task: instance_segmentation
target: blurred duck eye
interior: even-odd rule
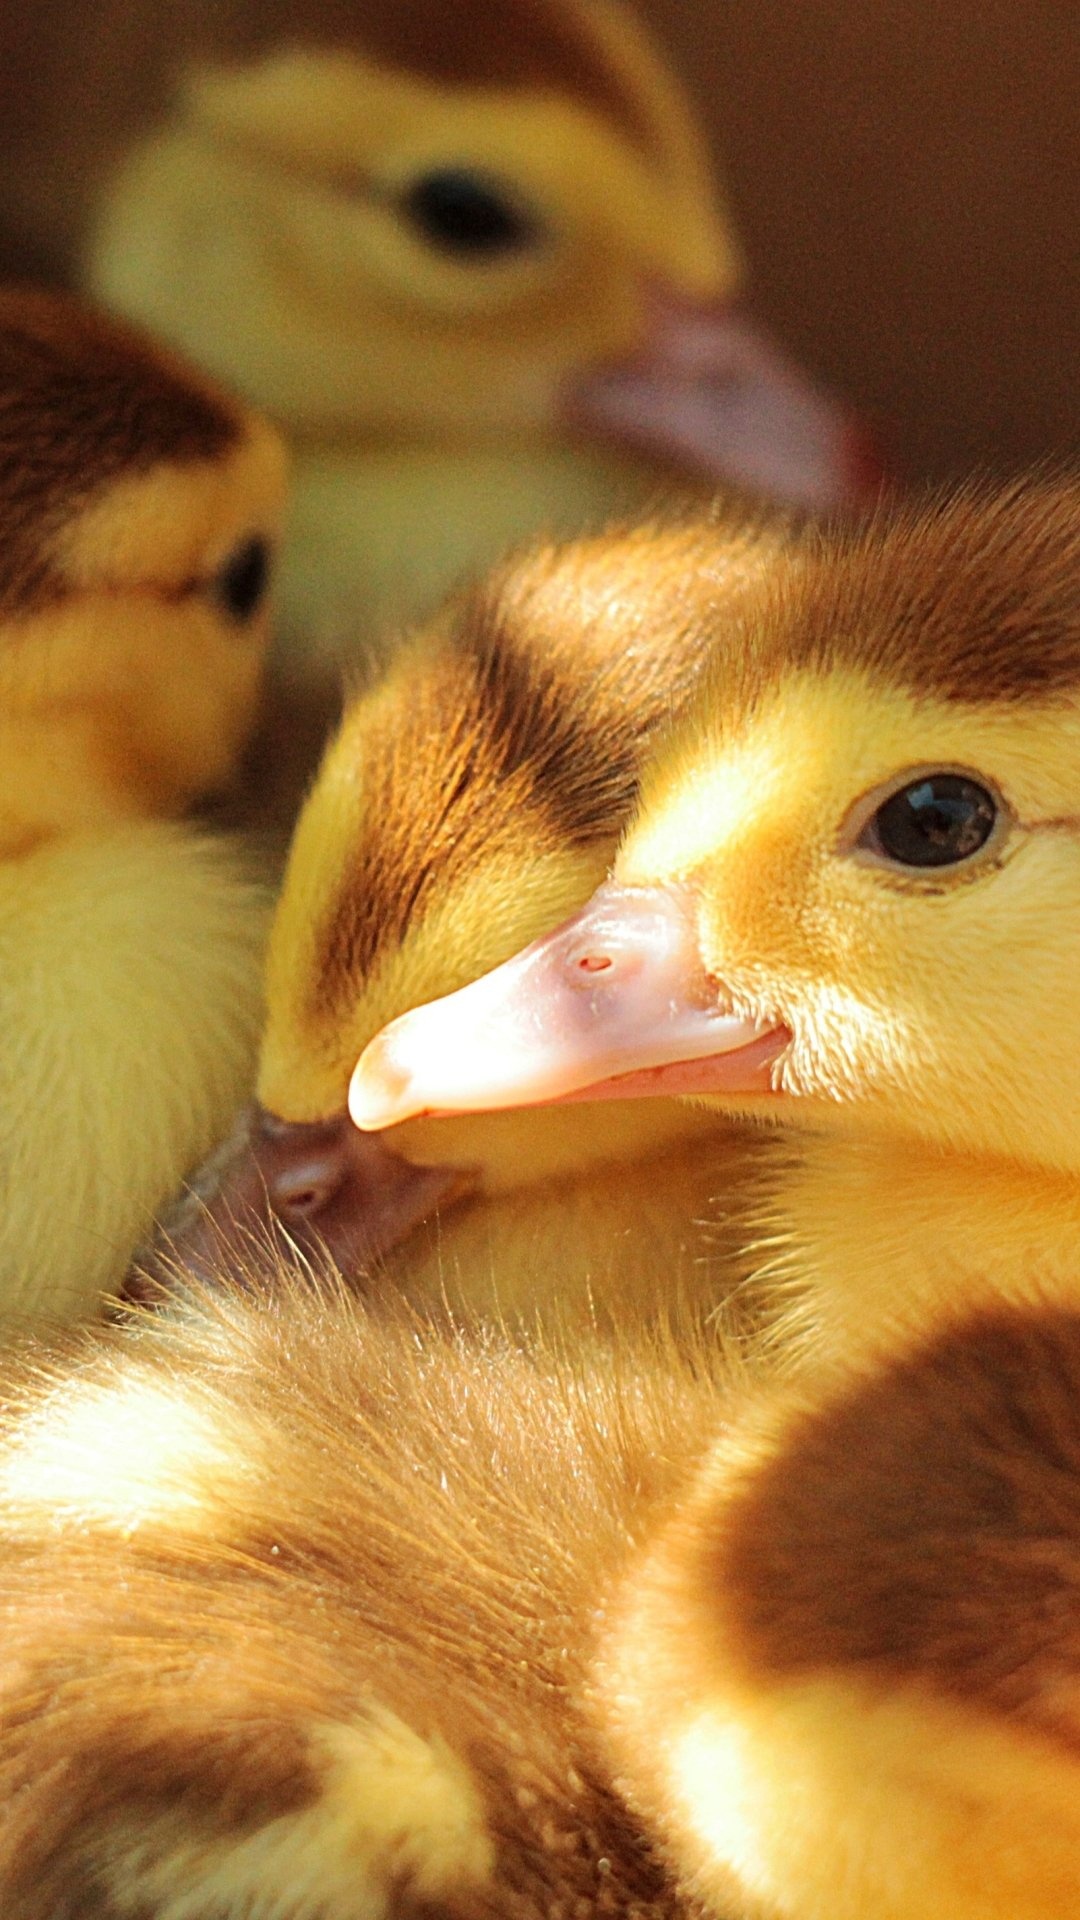
[[[271,567],[270,545],[262,536],[250,536],[239,543],[226,558],[214,577],[211,586],[212,594],[227,616],[240,625],[251,619],[264,599],[269,582]]]
[[[858,839],[857,845],[902,868],[939,869],[965,862],[985,845],[998,818],[998,805],[989,791],[975,780],[956,772],[928,772],[898,789],[877,807]]]
[[[457,166],[434,169],[416,179],[403,194],[399,205],[406,217],[425,239],[441,251],[467,257],[491,256],[523,249],[537,238],[538,226],[499,183]]]

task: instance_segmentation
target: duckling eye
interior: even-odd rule
[[[998,805],[985,787],[964,775],[943,772],[926,774],[897,790],[877,808],[856,843],[902,867],[926,869],[956,865],[970,858],[987,842],[998,816]]]
[[[238,623],[244,623],[254,615],[265,595],[269,583],[271,559],[269,543],[263,536],[250,536],[238,544],[228,556],[214,577],[211,586],[212,595],[228,616]]]
[[[401,211],[427,241],[442,251],[469,257],[494,255],[518,250],[533,243],[538,233],[537,223],[517,205],[507,191],[497,183],[462,168],[448,167],[433,170],[415,179],[400,200]]]

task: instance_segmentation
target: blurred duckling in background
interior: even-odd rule
[[[731,305],[744,277],[740,253],[687,98],[636,14],[613,0],[421,0],[345,0],[328,8],[262,6],[244,38],[193,60],[170,118],[133,145],[101,197],[86,253],[86,284],[108,303],[154,326],[279,419],[298,448],[296,497],[282,580],[282,625],[316,657],[362,659],[379,629],[427,615],[450,583],[540,528],[572,533],[639,506],[678,473],[702,488],[720,483],[821,510],[863,499],[870,476],[853,427]]]
[[[21,854],[55,834],[151,816],[179,814],[229,782],[252,730],[260,698],[267,637],[266,591],[283,508],[284,458],[277,432],[143,335],[51,294],[15,288],[0,291],[0,858]]]
[[[185,1264],[220,1261],[233,1222],[249,1262],[256,1219],[274,1219],[290,1243],[326,1249],[354,1277],[383,1260],[411,1302],[528,1321],[551,1306],[554,1279],[559,1315],[606,1318],[636,1296],[665,1312],[714,1306],[726,1283],[728,1189],[739,1181],[743,1149],[715,1119],[676,1101],[631,1103],[603,1112],[580,1108],[408,1123],[387,1137],[361,1135],[345,1111],[350,1073],[365,1045],[392,1016],[474,977],[583,901],[603,877],[634,800],[638,765],[650,737],[686,697],[702,643],[682,588],[700,536],[673,519],[666,526],[527,551],[455,601],[404,650],[381,685],[351,705],[297,827],[271,942],[258,1100],[238,1158],[195,1184],[195,1200],[168,1223],[170,1250]],[[707,595],[710,639],[720,646],[743,597],[793,534],[780,520],[715,521]]]
[[[609,883],[559,931],[471,988],[393,1024],[361,1057],[350,1100],[360,1123],[381,1126],[424,1111],[679,1092],[718,1112],[781,1127],[760,1228],[771,1246],[762,1288],[778,1296],[791,1374],[718,1445],[690,1505],[676,1514],[609,1620],[610,1673],[629,1769],[650,1756],[634,1802],[712,1901],[743,1895],[756,1915],[1051,1920],[1078,1907],[1076,1703],[1080,1638],[1080,1087],[1068,1070],[1080,936],[1080,484],[1063,480],[964,495],[782,556],[743,603],[746,646],[721,645],[686,715],[656,750]],[[713,534],[702,528],[698,579],[707,578]]]
[[[0,1316],[85,1311],[121,1274],[155,1207],[223,1132],[248,1086],[258,1022],[265,907],[235,853],[195,829],[165,823],[231,780],[257,713],[267,635],[266,589],[283,509],[284,459],[277,433],[143,336],[52,296],[19,290],[0,293],[0,1076]]]

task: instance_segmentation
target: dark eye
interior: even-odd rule
[[[399,201],[403,212],[425,239],[441,250],[463,256],[488,256],[518,250],[532,243],[537,235],[537,224],[517,205],[505,187],[463,168],[448,167],[430,171],[413,182]]]
[[[899,866],[922,869],[946,867],[966,861],[986,843],[997,820],[998,806],[991,794],[981,784],[961,774],[941,772],[925,774],[894,793],[879,806],[859,838],[858,845],[878,853]]]
[[[251,618],[263,600],[269,583],[271,559],[269,543],[262,536],[252,536],[242,541],[225,560],[212,581],[212,594],[229,617],[240,624]]]

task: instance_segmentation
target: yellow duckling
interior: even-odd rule
[[[784,555],[743,602],[744,645],[723,643],[688,714],[656,752],[608,884],[564,927],[480,983],[394,1024],[361,1058],[350,1101],[361,1123],[383,1125],[422,1111],[679,1090],[722,1112],[782,1127],[761,1224],[773,1255],[763,1283],[794,1304],[781,1323],[801,1360],[797,1383],[764,1395],[717,1450],[614,1610],[607,1672],[638,1808],[712,1901],[740,1896],[754,1914],[859,1920],[1052,1920],[1080,1902],[1076,1711],[1080,1573],[1080,1092],[1068,1066],[1080,945],[1080,485],[1068,481],[970,494]],[[696,582],[706,593],[714,536],[701,528]]]
[[[681,578],[698,541],[674,520],[662,531],[533,548],[463,595],[403,650],[383,683],[351,705],[296,830],[273,932],[256,1114],[238,1160],[211,1175],[212,1200],[196,1181],[196,1203],[169,1222],[170,1249],[187,1263],[221,1259],[221,1230],[236,1222],[247,1259],[254,1219],[275,1219],[294,1244],[325,1247],[352,1276],[383,1259],[410,1301],[427,1306],[447,1297],[458,1311],[531,1319],[556,1296],[561,1316],[604,1317],[637,1294],[667,1312],[714,1303],[726,1284],[728,1192],[742,1153],[733,1140],[719,1145],[715,1120],[675,1101],[626,1103],[600,1129],[584,1107],[405,1124],[388,1140],[360,1135],[345,1111],[350,1072],[364,1046],[392,1016],[469,980],[584,900],[604,874],[635,794],[637,768],[649,737],[677,706],[694,674],[701,637],[679,617]],[[717,634],[789,535],[782,522],[729,520],[715,529],[711,591]]]
[[[0,858],[18,854],[54,834],[133,818],[180,813],[227,783],[251,732],[260,695],[267,636],[266,590],[283,508],[283,452],[276,432],[142,335],[47,293],[0,290]]]
[[[86,281],[97,296],[154,326],[279,419],[298,447],[297,490],[282,585],[284,626],[332,658],[372,647],[375,628],[426,615],[451,582],[542,527],[573,532],[648,500],[673,470],[821,508],[855,499],[865,476],[849,423],[731,308],[743,268],[689,103],[637,14],[612,0],[413,0],[372,0],[361,9],[289,8],[287,30],[272,8],[226,63],[195,64],[168,119],[133,146],[101,198],[87,252]]]
[[[220,1135],[247,1088],[259,1018],[259,969],[266,908],[234,851],[154,816],[177,814],[230,780],[256,715],[267,632],[266,588],[283,508],[283,453],[276,433],[142,336],[49,295],[0,292],[0,1318],[84,1311],[120,1277],[156,1206]]]

